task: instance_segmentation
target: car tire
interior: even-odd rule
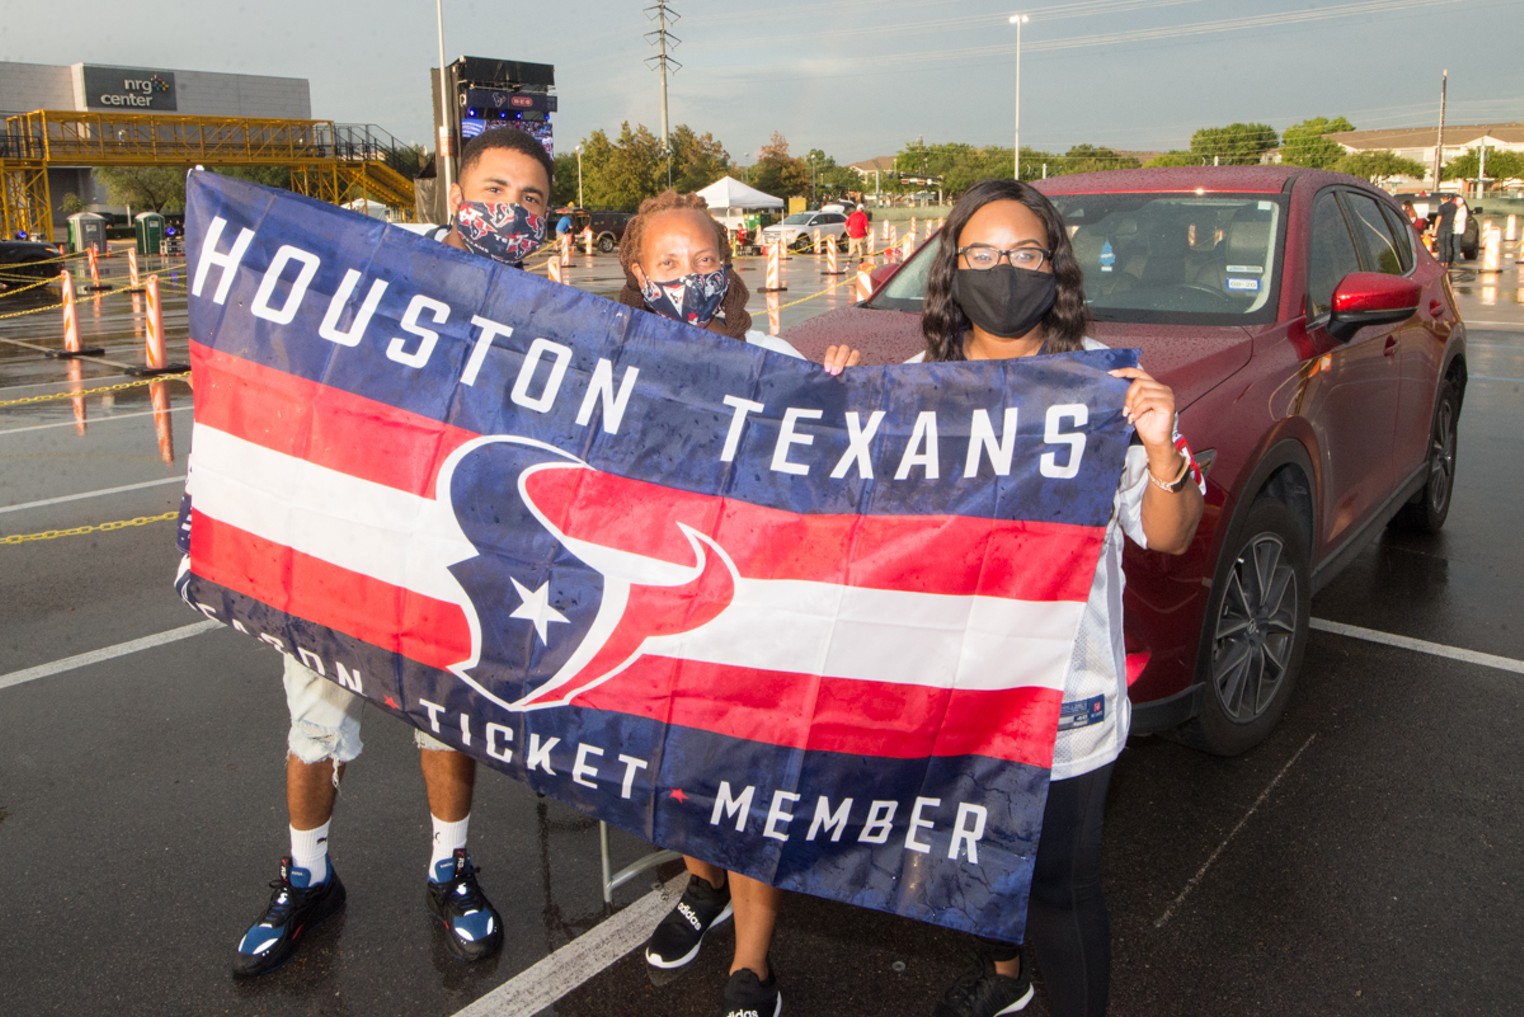
[[[617,245],[613,234],[605,233],[598,237],[596,245],[598,250],[602,253],[607,254],[613,252]]]
[[[1179,730],[1180,741],[1213,755],[1236,756],[1260,744],[1278,723],[1292,694],[1308,638],[1311,589],[1307,540],[1296,517],[1282,501],[1264,496],[1255,501],[1225,547],[1215,572],[1197,668],[1201,689],[1200,713]]]
[[[791,251],[802,254],[809,253],[812,249],[812,238],[806,234],[800,234],[793,240],[789,246]]]
[[[1460,398],[1458,388],[1452,380],[1447,379],[1442,383],[1432,425],[1426,466],[1427,474],[1424,486],[1413,499],[1401,508],[1392,521],[1395,526],[1416,532],[1432,534],[1439,532],[1446,520],[1453,498],[1458,447],[1458,424],[1460,412]]]

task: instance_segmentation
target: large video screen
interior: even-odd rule
[[[539,140],[549,154],[554,158],[553,128],[549,118],[531,119],[532,114],[516,114],[509,112],[488,112],[486,116],[462,116],[460,129],[463,142],[488,130],[510,127],[524,131]]]

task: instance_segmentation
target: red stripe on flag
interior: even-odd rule
[[[471,639],[466,620],[459,607],[339,567],[219,521],[198,511],[194,515],[191,539],[193,572],[201,577],[294,616],[334,630],[441,670],[471,657]]]
[[[615,679],[579,695],[574,705],[634,715],[741,739],[803,749],[892,758],[912,758],[978,755],[1049,768],[1063,694],[1057,690],[1031,686],[989,691],[953,690],[914,685],[767,672],[661,657],[640,657]]]
[[[365,480],[426,497],[433,497],[436,473],[448,454],[477,435],[436,420],[217,351],[192,340],[190,350],[195,381],[194,412],[196,421],[266,448]]]
[[[587,469],[543,469],[528,476],[525,486],[534,503],[562,532],[577,539],[678,564],[692,564],[694,552],[677,524],[682,523],[713,537],[745,577],[823,582],[855,587],[952,596],[976,595],[1035,601],[1086,601],[1104,533],[1102,528],[968,517],[819,514],[803,515],[704,494],[683,491]]]

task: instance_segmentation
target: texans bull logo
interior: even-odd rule
[[[499,705],[515,711],[560,706],[615,676],[637,659],[648,639],[690,632],[713,620],[731,604],[738,573],[732,558],[710,536],[723,502],[605,473],[550,445],[518,436],[477,439],[454,453],[440,474],[440,486],[464,534],[479,554],[449,567],[467,595],[466,609],[474,656],[452,670]]]

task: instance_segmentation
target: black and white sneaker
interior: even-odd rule
[[[933,1012],[933,1017],[999,1017],[1016,1013],[1024,1009],[1033,997],[1034,991],[1025,961],[1021,967],[1020,974],[1014,978],[999,974],[988,957],[981,955],[976,964],[963,974],[946,992]]]
[[[743,968],[731,974],[724,993],[725,1017],[779,1017],[782,1012],[781,994],[777,985],[776,972],[770,970],[768,979],[764,982],[750,969]]]
[[[475,866],[471,864],[468,852],[462,848],[454,851],[452,858],[439,861],[434,866],[434,878],[427,881],[426,899],[429,911],[442,924],[447,946],[456,957],[466,961],[476,961],[492,956],[502,947],[502,930],[500,916],[477,884]]]
[[[290,857],[281,857],[279,877],[269,884],[273,891],[266,909],[245,932],[238,945],[232,965],[234,977],[251,977],[266,973],[280,966],[294,954],[304,931],[343,908],[346,898],[345,887],[330,863],[328,877],[324,882],[312,886],[310,870],[293,866]]]
[[[688,884],[676,906],[655,929],[646,947],[645,957],[649,966],[667,971],[682,968],[696,958],[707,931],[732,917],[732,903],[728,883],[717,890],[705,879],[690,875]]]

